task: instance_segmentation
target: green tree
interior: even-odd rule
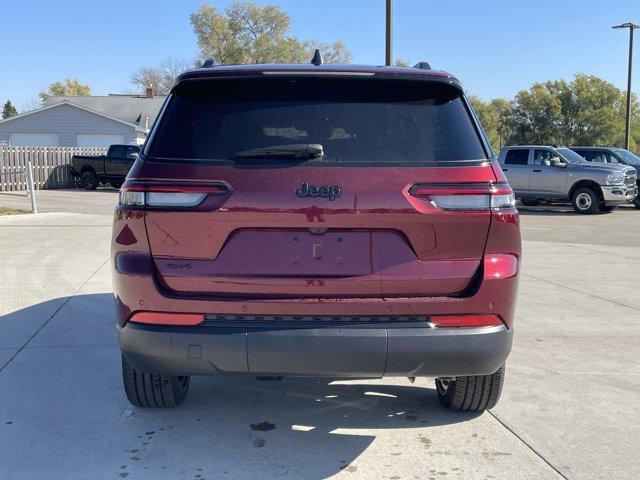
[[[76,79],[72,78],[68,78],[62,81],[55,82],[50,84],[47,90],[42,91],[39,95],[42,101],[44,102],[48,96],[82,96],[91,95],[91,90],[89,86],[81,83]]]
[[[561,143],[561,127],[563,119],[562,112],[562,104],[559,98],[553,94],[542,84],[536,83],[528,91],[521,91],[517,93],[512,104],[512,111],[509,119],[509,123],[513,131],[511,137],[511,143],[526,144],[556,144]]]
[[[625,93],[607,81],[592,75],[576,74],[571,82],[559,80],[536,83],[528,90],[518,92],[512,102],[512,109],[508,123],[511,130],[510,143],[536,143],[574,145],[603,145],[618,146],[623,145],[625,109]],[[635,96],[632,106],[632,133],[631,149],[638,148],[640,143],[636,140],[640,134],[640,127],[636,124],[640,116],[640,107]]]
[[[569,86],[569,91],[560,97],[563,103],[565,142],[578,145],[585,144],[601,144],[622,142],[624,127],[625,97],[624,93],[612,84],[598,77],[581,74],[577,74]]]
[[[4,103],[2,111],[2,118],[5,119],[18,114],[17,110],[10,100],[8,100]]]
[[[393,66],[400,67],[409,67],[409,63],[406,60],[399,58],[393,62]]]
[[[487,102],[475,96],[471,95],[469,99],[481,123],[491,145],[496,155],[511,137],[511,129],[510,120],[512,112],[511,104],[506,99],[494,99]]]
[[[230,4],[222,14],[215,6],[206,4],[198,7],[197,11],[190,15],[189,20],[197,37],[201,60],[211,58],[222,64],[291,63],[309,62],[315,48],[320,48],[326,63],[349,63],[352,55],[342,41],[327,44],[310,39],[302,40],[288,34],[291,22],[290,17],[275,4],[260,6],[252,2],[236,2]]]

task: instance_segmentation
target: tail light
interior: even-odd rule
[[[482,183],[478,184],[415,184],[409,190],[409,194],[415,197],[428,198],[434,206],[440,210],[451,211],[499,211],[503,209],[512,209],[515,205],[515,197],[509,185],[505,183]]]
[[[125,183],[120,190],[119,200],[119,204],[124,206],[139,207],[180,208],[189,208],[198,206],[208,197],[212,195],[224,195],[228,193],[228,188],[222,183],[196,185],[190,184],[147,184]]]

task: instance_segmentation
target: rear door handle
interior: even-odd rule
[[[504,172],[509,171],[508,169],[504,168],[503,167],[503,171],[506,171]]]
[[[543,171],[540,169],[534,169],[531,171],[535,172],[539,172],[538,173]]]

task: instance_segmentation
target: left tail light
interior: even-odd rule
[[[228,188],[222,183],[196,185],[190,184],[147,184],[125,183],[120,190],[119,199],[119,204],[123,206],[136,207],[179,208],[189,208],[196,207],[203,203],[207,197],[212,196],[224,195],[228,193]]]

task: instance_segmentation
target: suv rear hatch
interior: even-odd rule
[[[146,190],[146,225],[159,286],[173,294],[203,297],[391,297],[456,295],[470,287],[480,267],[491,217],[487,200],[496,179],[472,116],[457,85],[422,80],[297,76],[291,74],[230,79],[213,78],[183,82],[175,87],[148,142],[134,188]]]

